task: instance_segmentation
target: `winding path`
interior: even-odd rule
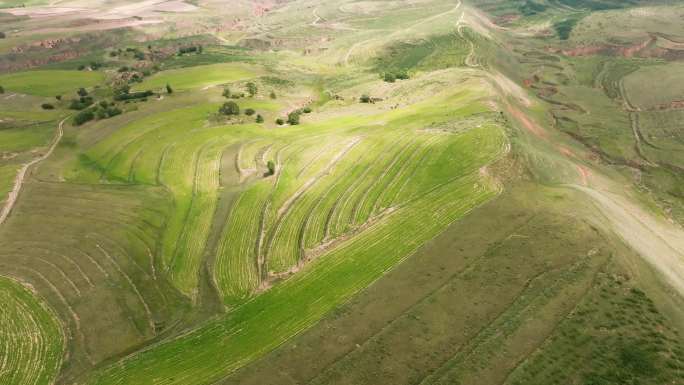
[[[3,224],[13,209],[22,187],[27,173],[30,168],[46,159],[51,155],[63,136],[63,125],[68,118],[68,117],[59,122],[57,134],[53,140],[47,152],[38,158],[32,160],[21,167],[15,179],[14,187],[9,193],[6,201],[0,212],[0,225]]]

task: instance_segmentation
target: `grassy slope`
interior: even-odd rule
[[[413,195],[404,207],[322,257],[292,278],[234,310],[224,319],[215,321],[183,337],[158,346],[124,361],[124,369],[121,373],[118,366],[103,371],[95,378],[98,383],[118,383],[132,381],[147,383],[157,376],[162,376],[172,383],[203,383],[216,380],[235,368],[267,351],[314,322],[332,308],[371,282],[417,247],[470,209],[495,193],[492,188],[477,182],[477,169],[495,158],[502,149],[502,132],[495,126],[480,128],[452,139],[451,144],[436,152],[424,172],[423,195]],[[197,359],[177,361],[176,352],[194,347],[201,346],[193,355]],[[153,377],[141,377],[141,373],[150,371],[149,365],[155,366]],[[394,113],[397,118],[410,116],[407,110]],[[276,324],[280,327],[275,331],[267,326]],[[421,109],[411,109],[419,118]],[[431,218],[429,227],[425,225],[427,217]]]
[[[593,209],[581,201],[581,197],[566,190],[553,188],[540,189],[532,183],[515,183],[494,200],[475,210],[424,246],[413,256],[349,302],[328,315],[317,325],[225,380],[222,384],[256,385],[266,383],[289,385],[304,383],[482,384],[504,383],[507,375],[512,372],[510,383],[518,383],[522,372],[537,373],[537,377],[525,376],[521,383],[554,383],[554,369],[563,368],[562,373],[571,372],[574,365],[562,361],[562,357],[583,357],[590,352],[603,354],[612,350],[598,348],[608,340],[598,339],[591,349],[567,339],[553,345],[554,365],[544,372],[519,368],[532,366],[524,361],[531,355],[539,362],[547,356],[546,340],[583,334],[583,328],[561,333],[557,328],[584,316],[584,327],[601,327],[610,316],[596,310],[585,312],[584,304],[617,299],[599,294],[606,278],[620,276],[625,292],[642,284],[629,278],[623,267],[607,263],[616,243],[574,216]],[[670,318],[663,303],[657,301],[657,318],[666,330],[646,340],[672,338],[679,318]],[[623,329],[624,343],[639,342],[644,333],[638,328]],[[660,375],[645,379],[655,381],[677,374],[676,370],[663,368]],[[638,309],[620,304],[618,312],[627,312],[619,317],[626,320]],[[621,250],[617,261],[630,251]],[[676,353],[678,346],[666,340]],[[602,332],[593,337],[605,338]]]
[[[249,69],[245,65],[237,64],[221,63],[164,71],[146,79],[139,85],[134,88],[144,90],[150,89],[155,90],[163,89],[168,83],[175,89],[182,90],[186,89],[207,87],[249,78],[255,76],[255,72]]]
[[[68,71],[57,70],[53,71],[29,71],[0,75],[0,83],[6,90],[6,92],[14,92],[49,97],[60,95],[74,91],[81,87],[88,88],[101,83],[104,79],[103,74],[98,72],[80,71]]]
[[[4,277],[0,277],[0,300],[4,306],[0,318],[0,354],[3,358],[0,368],[0,382],[7,385],[21,385],[25,384],[46,385],[52,384],[57,376],[61,364],[64,347],[64,335],[54,313],[31,292],[14,281]]]

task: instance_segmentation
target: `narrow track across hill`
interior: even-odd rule
[[[59,124],[57,134],[50,145],[47,152],[41,156],[28,162],[21,168],[17,174],[13,188],[9,193],[6,201],[0,212],[0,225],[3,224],[11,212],[15,204],[23,185],[24,180],[29,169],[33,166],[41,162],[50,156],[61,140],[63,133],[63,125],[68,118],[64,118]]]

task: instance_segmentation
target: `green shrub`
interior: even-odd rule
[[[146,99],[146,98],[154,95],[154,92],[149,90],[145,91],[129,93],[127,89],[125,92],[115,92],[114,100],[121,101],[131,100],[138,99]]]
[[[89,96],[84,96],[86,97],[80,97],[79,99],[75,99],[71,100],[69,107],[69,109],[76,110],[82,110],[88,107],[93,104],[93,98]]]
[[[248,92],[251,97],[255,96],[257,93],[258,89],[256,84],[252,82],[248,82],[246,85]]]
[[[267,163],[268,172],[267,172],[266,176],[274,175],[275,171],[275,163],[271,160],[270,159]]]
[[[240,111],[238,104],[234,102],[230,101],[225,103],[224,103],[219,110],[219,114],[220,113],[224,115],[239,115]]]
[[[77,114],[73,119],[73,123],[75,126],[79,126],[90,121],[94,119],[95,117],[94,113],[90,110],[84,110]]]
[[[287,123],[291,125],[298,125],[300,122],[300,118],[301,112],[298,110],[294,111],[289,113],[287,119]]]

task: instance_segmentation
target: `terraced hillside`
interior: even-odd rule
[[[0,383],[14,384],[494,384],[679,384],[684,376],[684,248],[681,141],[680,26],[674,21],[682,7],[663,1],[461,1],[243,0],[229,6],[217,1],[68,1],[57,4],[0,2],[0,171],[0,294],[7,310],[0,317]]]

